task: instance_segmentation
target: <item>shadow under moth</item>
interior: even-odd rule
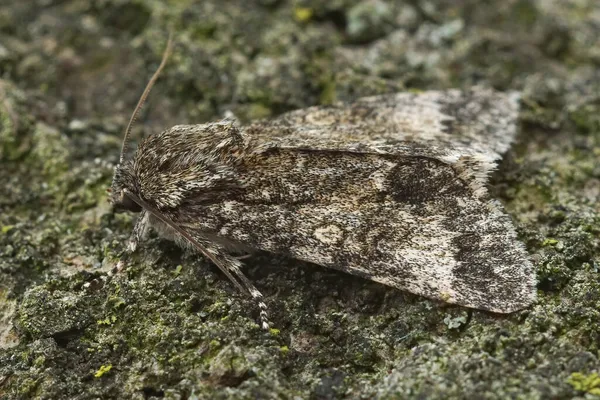
[[[481,88],[391,94],[359,99],[353,103],[314,107],[290,112],[273,119],[242,126],[233,118],[200,125],[180,125],[144,139],[131,159],[125,159],[131,124],[165,63],[171,46],[170,41],[160,66],[147,87],[130,122],[112,184],[110,200],[114,207],[140,213],[127,248],[132,253],[151,227],[161,235],[208,258],[242,291],[250,294],[258,303],[262,327],[268,328],[267,308],[261,294],[244,274],[238,255],[254,250],[273,252],[353,274],[425,297],[492,312],[510,313],[530,305],[535,300],[535,273],[510,219],[498,202],[490,198],[486,189],[487,178],[515,137],[519,103],[519,93],[501,93]]]

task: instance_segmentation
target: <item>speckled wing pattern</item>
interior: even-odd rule
[[[202,220],[203,230],[215,232],[217,236],[255,248],[282,254],[353,274],[416,294],[474,308],[506,313],[526,307],[535,299],[535,274],[524,247],[518,240],[511,220],[497,201],[490,199],[485,187],[488,175],[515,137],[519,97],[517,93],[499,93],[491,90],[476,89],[466,92],[455,90],[396,94],[361,99],[355,103],[305,109],[288,113],[274,120],[249,125],[242,130],[251,139],[250,152],[240,173],[244,190],[225,201],[211,204],[188,204]]]

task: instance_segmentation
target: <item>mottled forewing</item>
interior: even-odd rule
[[[243,130],[256,143],[240,174],[244,190],[224,202],[212,204],[188,204],[202,222],[202,230],[211,232],[224,240],[242,243],[247,246],[290,256],[357,275],[417,294],[465,306],[499,312],[512,312],[528,305],[535,299],[535,278],[533,268],[509,218],[498,203],[490,199],[485,188],[487,176],[515,137],[519,95],[514,93],[504,94],[480,88],[466,92],[455,90],[397,94],[361,99],[354,104],[312,108],[288,113],[273,121],[254,123]]]
[[[221,204],[198,207],[204,228],[226,239],[240,242],[251,247],[286,255],[357,275],[417,294],[470,307],[500,312],[511,312],[531,304],[535,295],[533,270],[522,244],[518,241],[510,219],[495,202],[474,196],[469,184],[459,178],[452,166],[431,158],[310,151],[272,150],[257,162],[263,173],[256,174],[249,171],[245,181],[250,189],[245,194]]]
[[[320,106],[289,112],[275,119],[251,124],[245,130],[249,136],[254,137],[266,147],[324,150],[333,150],[431,157],[453,164],[468,156],[477,159],[479,172],[483,178],[495,167],[497,162],[515,138],[520,96],[518,92],[503,93],[488,89],[476,87],[467,91],[453,89],[441,91],[407,92],[362,98],[351,104],[340,103],[328,106]]]

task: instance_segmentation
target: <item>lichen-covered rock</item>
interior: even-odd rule
[[[32,123],[32,119],[26,110],[25,94],[8,80],[0,80],[0,161],[14,161],[19,159],[24,156],[29,149],[31,140]]]
[[[83,329],[92,322],[88,311],[85,306],[82,296],[78,293],[71,293],[58,290],[48,291],[40,285],[26,292],[20,304],[17,319],[17,328],[19,332],[32,338],[37,338],[54,337]]]
[[[600,78],[600,4],[595,0],[565,1],[453,2],[365,0],[151,1],[109,0],[98,2],[83,1],[7,0],[0,4],[0,376],[0,398],[188,398],[192,399],[265,398],[595,398],[600,387],[600,271]],[[268,333],[258,327],[252,305],[207,261],[184,253],[170,242],[151,237],[128,262],[127,270],[109,280],[102,279],[122,254],[134,217],[112,213],[105,199],[120,148],[121,133],[149,76],[157,66],[170,27],[175,33],[176,49],[134,129],[133,139],[180,124],[216,120],[231,110],[243,120],[273,116],[291,109],[390,92],[480,85],[523,92],[520,136],[493,177],[490,189],[514,220],[538,271],[538,301],[532,308],[505,317],[440,304],[358,278],[286,258],[257,254],[245,260],[247,274],[266,296],[274,326]]]

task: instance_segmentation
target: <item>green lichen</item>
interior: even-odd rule
[[[547,238],[542,243],[542,245],[543,247],[548,246],[554,246],[558,244],[559,242],[559,241],[555,239]]]
[[[573,372],[569,377],[567,382],[576,390],[582,392],[588,393],[592,395],[600,396],[600,376],[596,373],[585,374],[578,372]]]
[[[103,365],[94,373],[94,377],[96,378],[100,378],[110,371],[111,371],[112,367],[112,365],[108,364],[110,365]]]
[[[99,320],[96,321],[96,324],[99,325],[109,326],[113,324],[117,321],[117,317],[113,315],[114,316],[107,317],[103,319]]]
[[[0,227],[0,230],[2,234],[6,234],[10,232],[15,226],[13,225],[4,225]]]
[[[305,7],[296,7],[294,10],[294,18],[300,22],[308,22],[312,17],[314,13],[314,12],[311,8]]]
[[[279,329],[274,328],[270,328],[269,330],[270,334],[274,336],[278,336],[281,333]]]

